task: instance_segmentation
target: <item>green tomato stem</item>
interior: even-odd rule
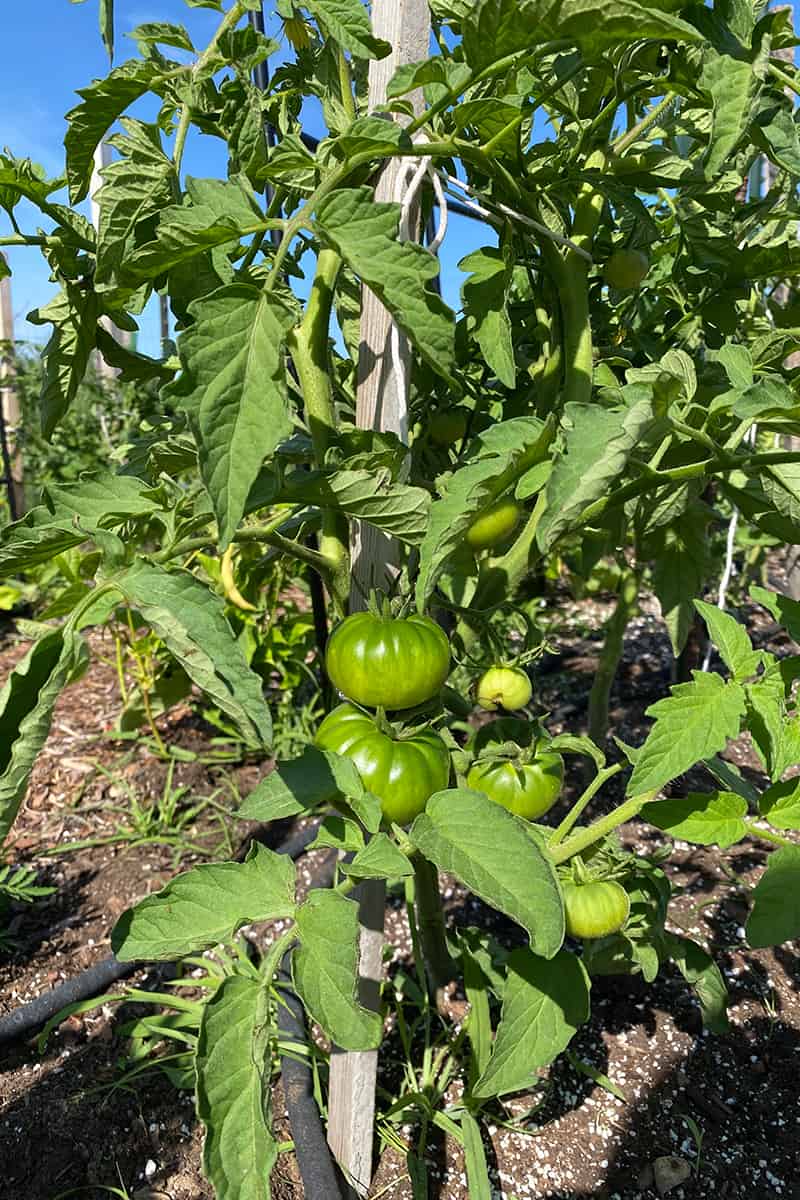
[[[675,103],[675,95],[669,93],[642,117],[640,121],[613,143],[611,149],[615,154],[620,155],[630,146],[671,106]]]
[[[329,328],[335,285],[341,265],[341,258],[331,249],[322,249],[318,256],[316,273],[304,316],[300,324],[291,331],[288,342],[302,391],[316,465],[322,468],[327,450],[336,430],[336,419],[331,383],[329,356]],[[334,605],[343,614],[346,610],[350,585],[350,559],[348,545],[348,523],[344,516],[332,509],[323,509],[319,552],[329,567],[329,584]],[[302,548],[307,555],[316,553]]]
[[[638,578],[634,571],[626,570],[622,576],[615,610],[608,622],[602,651],[590,692],[588,730],[590,738],[599,746],[603,746],[608,732],[608,713],[610,692],[623,653],[625,629],[638,608]]]
[[[234,4],[224,16],[207,47],[198,58],[194,66],[191,70],[194,77],[200,69],[206,66],[215,54],[220,40],[229,30],[235,26],[244,14],[247,8],[245,0],[235,0]],[[192,109],[188,102],[183,103],[181,110],[173,154],[175,169],[179,175],[187,135],[191,120]]]
[[[447,947],[443,909],[437,867],[418,852],[413,852],[412,859],[415,881],[415,903],[417,924],[431,998],[454,976],[454,965]]]
[[[659,789],[654,790],[628,799],[605,816],[600,818],[589,826],[578,829],[572,836],[555,848],[551,855],[552,861],[557,865],[567,861],[592,845],[638,814],[644,805],[657,797]]]
[[[556,829],[548,843],[551,849],[562,842],[569,833],[591,800],[608,779],[619,773],[624,767],[624,763],[618,763],[600,770],[592,780]]]
[[[745,824],[750,835],[777,845],[784,846],[797,846],[798,843],[771,830],[761,828],[754,819],[745,818]]]

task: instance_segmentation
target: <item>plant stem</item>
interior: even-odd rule
[[[589,826],[578,829],[572,836],[555,848],[551,855],[552,861],[557,865],[567,861],[593,844],[638,814],[644,805],[657,797],[659,789],[654,790],[628,799],[605,816],[600,818]]]
[[[336,280],[341,266],[341,258],[332,250],[323,248],[318,255],[316,273],[304,316],[300,324],[291,331],[288,342],[304,399],[305,413],[311,435],[316,466],[324,466],[326,452],[336,431],[336,418],[331,383],[329,355],[329,324]],[[335,606],[344,614],[346,610],[350,586],[350,566],[347,519],[331,508],[323,509],[320,555],[331,566],[329,583]],[[305,550],[308,555],[317,553]]]
[[[342,104],[345,111],[350,121],[356,120],[356,110],[352,87],[352,78],[349,64],[343,50],[337,46],[338,73]]]
[[[570,831],[591,800],[609,778],[617,774],[624,769],[624,763],[618,763],[600,770],[592,780],[556,829],[548,843],[551,849],[563,841]]]
[[[791,90],[795,95],[800,96],[800,86],[794,78],[775,64],[770,61],[767,68],[770,75],[783,86]]]
[[[224,16],[207,47],[198,58],[191,70],[193,80],[200,70],[209,64],[215,53],[220,39],[232,28],[237,24],[246,10],[245,0],[236,0],[231,9]],[[191,120],[191,105],[184,101],[181,110],[173,154],[173,160],[176,172],[179,175],[187,135]]]
[[[432,998],[454,975],[454,966],[447,947],[438,871],[437,867],[416,851],[412,856],[415,879],[415,902],[417,923],[429,988]]]
[[[662,114],[668,108],[675,102],[675,96],[669,93],[650,109],[638,123],[613,143],[611,149],[617,155],[621,154],[641,136]]]
[[[607,737],[609,700],[611,689],[623,651],[625,629],[636,610],[638,598],[638,578],[633,570],[625,570],[622,575],[615,610],[608,622],[602,651],[590,692],[588,730],[590,738],[602,748]]]
[[[782,846],[796,846],[799,844],[771,830],[761,828],[753,818],[749,819],[745,818],[745,824],[749,833],[754,837]]]

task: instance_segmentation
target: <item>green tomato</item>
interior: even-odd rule
[[[468,410],[462,407],[454,407],[452,408],[439,410],[431,416],[428,428],[431,440],[438,446],[450,446],[464,438],[468,424],[469,414]]]
[[[532,694],[532,686],[526,671],[517,668],[493,667],[484,673],[478,683],[476,695],[478,704],[487,711],[495,711],[500,707],[512,711],[524,708],[530,701]]]
[[[609,286],[617,290],[624,291],[634,290],[639,287],[648,273],[650,264],[647,256],[640,251],[632,249],[621,249],[614,252],[607,261],[604,268],[604,277]]]
[[[359,612],[348,617],[335,628],[328,642],[326,654],[326,669],[331,682],[347,697],[365,706],[397,710],[414,707],[434,697],[444,684],[450,669],[450,646],[444,631],[430,618],[414,614],[405,619],[378,616],[368,612]]]
[[[573,937],[587,939],[601,938],[619,931],[627,921],[630,910],[630,898],[624,888],[612,879],[579,884],[571,882],[562,885],[565,907],[567,932]]]
[[[352,759],[365,786],[380,799],[385,820],[406,825],[424,809],[430,795],[447,787],[450,771],[450,755],[441,737],[432,728],[425,728],[408,737],[394,738],[378,729],[373,719],[350,703],[338,705],[323,721],[317,732],[315,743],[319,748],[333,751]]]
[[[495,502],[480,514],[472,523],[466,531],[465,540],[472,549],[477,551],[497,546],[508,539],[516,527],[522,514],[521,506],[511,497],[505,497]]]
[[[478,729],[473,736],[471,748],[474,755],[478,755],[489,746],[499,746],[505,743],[515,743],[522,748],[528,748],[533,744],[535,733],[535,725],[523,718],[508,716],[503,716],[487,722]]]
[[[559,754],[544,752],[525,764],[517,764],[511,761],[485,760],[474,763],[467,775],[468,787],[485,793],[489,799],[516,814],[528,820],[534,820],[548,812],[560,794],[563,778],[563,760]]]

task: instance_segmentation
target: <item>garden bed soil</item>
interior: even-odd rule
[[[721,1038],[702,1031],[698,1005],[677,973],[666,970],[652,986],[635,979],[595,980],[592,1021],[544,1077],[526,1105],[537,1106],[523,1134],[488,1119],[483,1126],[495,1197],[520,1200],[651,1200],[655,1195],[652,1164],[663,1155],[678,1158],[692,1174],[669,1194],[675,1200],[798,1200],[800,1193],[800,965],[796,946],[752,951],[744,943],[744,907],[730,894],[730,872],[747,883],[756,880],[766,859],[763,847],[747,842],[727,853],[678,843],[667,867],[677,894],[670,909],[672,927],[708,943],[724,971],[731,994],[731,1032]],[[88,674],[61,697],[46,747],[34,769],[26,805],[14,829],[11,861],[30,864],[56,892],[33,905],[18,906],[11,923],[15,947],[0,957],[0,1013],[9,1011],[109,954],[109,931],[123,909],[199,858],[183,846],[95,844],[54,856],[43,851],[84,839],[111,838],[121,825],[127,785],[143,801],[163,792],[166,766],[146,750],[115,744],[102,736],[116,720],[119,702],[114,671],[95,656]],[[201,1170],[202,1133],[194,1118],[192,1099],[154,1069],[119,1087],[125,1043],[118,1030],[131,1013],[108,1002],[94,1011],[65,1020],[39,1055],[32,1039],[0,1050],[0,1200],[52,1200],[74,1189],[93,1200],[124,1186],[135,1200],[212,1200]],[[564,602],[552,640],[556,650],[538,665],[537,694],[553,729],[582,727],[599,645],[593,633],[610,610],[607,601]],[[670,651],[654,606],[649,605],[631,626],[611,706],[612,731],[636,745],[646,732],[645,710],[669,685]],[[198,760],[176,764],[173,783],[233,808],[270,766],[266,763],[224,768]],[[429,1138],[426,1154],[432,1198],[468,1200],[463,1156],[453,1140]],[[517,936],[514,927],[444,879],[450,921],[486,927],[506,942]],[[185,707],[161,722],[164,738],[203,756],[211,732]],[[412,1197],[403,1157],[394,1149],[382,1151],[372,1192],[386,1200]],[[300,1200],[303,1194],[293,1154],[282,1153],[272,1179],[275,1200]],[[386,925],[399,961],[409,957],[409,938],[401,903],[390,895]],[[222,846],[222,824],[210,807],[185,836],[208,849]],[[760,609],[749,612],[753,639],[781,654],[791,648]],[[620,831],[626,847],[646,851],[662,842],[636,822]],[[0,652],[0,679],[4,679],[27,647],[13,639]],[[727,752],[745,771],[759,771],[752,750],[744,738]],[[255,829],[232,821],[226,824],[234,853]],[[382,1058],[383,1084],[391,1085],[395,1064],[391,1033]],[[274,1095],[278,1137],[290,1139],[279,1086]],[[611,790],[595,803],[594,816],[620,798]],[[449,998],[455,1018],[465,1015],[465,1003],[455,993]],[[711,786],[700,771],[680,788]],[[319,852],[303,861],[303,879],[319,860]],[[141,973],[134,981],[156,987],[159,977]],[[585,1063],[604,1083],[588,1077],[574,1063]],[[398,1126],[399,1136],[412,1143],[415,1130]],[[254,934],[263,943],[271,934],[262,928]],[[572,759],[573,788],[580,781]]]

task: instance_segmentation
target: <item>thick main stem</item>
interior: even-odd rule
[[[415,853],[412,859],[415,877],[415,899],[416,917],[424,961],[426,975],[432,997],[454,976],[454,966],[447,947],[444,916],[437,868],[419,853]]]
[[[316,273],[303,320],[290,334],[289,346],[302,391],[316,465],[322,467],[326,453],[336,429],[336,420],[331,383],[329,356],[329,325],[335,285],[341,263],[339,256],[332,250],[322,249],[318,256]],[[350,569],[347,520],[333,509],[323,509],[320,555],[331,564],[330,585],[334,605],[343,614],[346,610],[349,592]]]
[[[603,747],[608,731],[608,714],[610,693],[623,652],[625,630],[636,610],[638,598],[638,578],[633,570],[626,570],[621,577],[618,597],[615,609],[608,623],[598,666],[590,692],[588,729],[590,738],[599,746]]]

